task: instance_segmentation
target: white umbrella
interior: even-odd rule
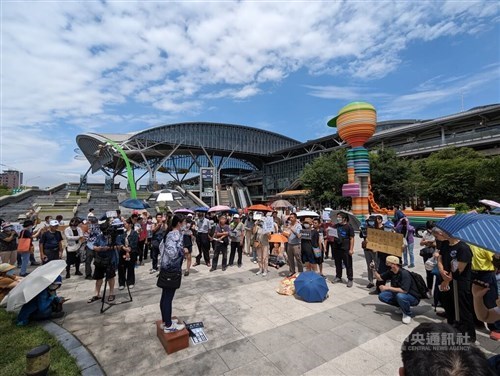
[[[54,260],[36,269],[22,280],[18,285],[11,290],[7,297],[7,311],[13,311],[22,306],[34,298],[42,291],[55,281],[55,280],[66,267],[66,261],[62,260]]]
[[[296,213],[297,217],[313,217],[311,218],[319,217],[319,214],[313,211],[307,210],[303,210]]]
[[[484,199],[480,200],[479,201],[479,202],[485,205],[487,205],[491,207],[495,207],[500,208],[500,203],[496,202],[492,200]]]

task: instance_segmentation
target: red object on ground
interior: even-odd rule
[[[156,321],[157,331],[157,336],[159,339],[167,354],[171,354],[178,351],[189,347],[189,331],[185,328],[179,331],[171,333],[164,333],[164,332],[161,326],[163,322],[161,320]]]

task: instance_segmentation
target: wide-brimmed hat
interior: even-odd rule
[[[389,263],[399,265],[401,265],[400,259],[398,257],[390,255],[391,256],[387,256],[386,260],[386,264]]]
[[[2,272],[4,273],[9,271],[15,268],[15,266],[8,263],[3,263],[1,264],[0,265],[0,272]]]

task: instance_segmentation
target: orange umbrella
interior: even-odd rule
[[[246,208],[250,211],[258,211],[265,212],[272,211],[274,210],[270,207],[265,205],[259,204],[255,204],[257,205],[252,205]]]
[[[285,243],[289,240],[286,237],[280,234],[272,234],[270,238],[269,237],[269,242],[272,243]]]

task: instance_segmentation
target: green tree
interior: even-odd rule
[[[321,156],[317,158],[311,163],[306,165],[301,176],[301,180],[305,188],[310,190],[309,197],[313,200],[319,202],[322,206],[329,205],[335,207],[349,205],[351,199],[342,197],[342,185],[347,183],[347,173],[346,150],[342,149]]]
[[[371,182],[372,190],[376,202],[382,207],[389,207],[398,204],[407,203],[411,197],[415,194],[415,188],[409,182],[409,178],[411,174],[411,162],[404,159],[397,157],[396,153],[393,149],[385,148],[383,149],[377,149],[370,152]]]
[[[470,148],[461,148],[451,147],[431,154],[429,157],[419,163],[421,173],[424,180],[421,193],[426,199],[430,200],[432,206],[448,206],[452,204],[465,203],[470,206],[475,206],[482,193],[482,189],[475,183],[484,169],[484,165],[488,163],[483,155]],[[487,185],[491,188],[491,182]]]

